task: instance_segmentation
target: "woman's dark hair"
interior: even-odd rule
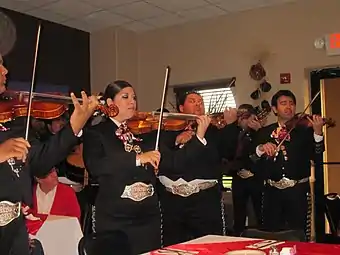
[[[102,99],[107,100],[105,99],[111,98],[109,99],[114,99],[115,96],[123,89],[127,87],[131,87],[132,89],[132,85],[126,81],[122,80],[116,80],[116,81],[109,83],[106,88],[103,95]]]
[[[278,101],[278,99],[282,96],[290,97],[293,101],[295,105],[296,103],[296,98],[294,94],[289,90],[279,90],[278,92],[274,94],[271,101],[271,105],[277,107]]]
[[[183,106],[188,95],[195,94],[201,96],[197,91],[190,91],[176,95],[176,107],[178,112],[180,111],[180,107],[182,104]]]

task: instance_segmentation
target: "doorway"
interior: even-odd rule
[[[315,180],[314,187],[314,193],[315,209],[314,213],[315,233],[316,241],[320,241],[324,240],[325,232],[324,195],[331,192],[335,192],[340,193],[340,153],[338,153],[340,138],[339,134],[340,126],[335,126],[336,127],[325,129],[324,135],[326,151],[317,161],[314,167]],[[338,125],[340,124],[340,99],[336,97],[338,96],[340,91],[340,67],[328,68],[312,71],[310,74],[310,84],[311,98],[321,90],[321,94],[312,106],[312,113],[321,115],[328,118],[332,117],[335,121],[338,120]]]

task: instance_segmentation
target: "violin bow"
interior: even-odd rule
[[[305,108],[303,112],[300,115],[297,120],[298,123],[301,119],[302,119],[304,114],[305,114],[308,109],[313,103],[320,94],[321,92],[320,90],[313,98]],[[294,125],[286,134],[278,145],[276,151],[277,154],[280,149],[280,148],[284,142],[288,137],[292,131],[295,127]]]
[[[163,89],[163,93],[162,95],[160,111],[159,116],[159,120],[157,132],[155,147],[155,150],[159,150],[159,145],[160,133],[162,125],[163,115],[164,111],[165,99],[166,94],[168,85],[169,83],[169,78],[171,69],[168,65],[166,68],[165,75],[165,77]]]
[[[28,100],[28,111],[26,123],[25,138],[27,141],[28,139],[28,137],[30,122],[31,109],[34,93],[34,88],[36,72],[37,59],[38,55],[40,41],[41,25],[40,23],[38,27],[36,43],[34,60],[33,67],[33,71],[32,78],[29,95]]]

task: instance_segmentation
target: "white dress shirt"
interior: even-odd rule
[[[37,205],[37,212],[40,214],[50,214],[51,209],[53,204],[57,188],[57,186],[54,188],[49,192],[47,194],[43,192],[40,188],[40,186],[38,183],[36,191]]]

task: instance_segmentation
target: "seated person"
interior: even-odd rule
[[[59,183],[57,173],[54,167],[47,176],[43,178],[36,178],[37,184],[33,189],[33,208],[31,208],[31,213],[35,216],[43,219],[47,217],[47,215],[54,215],[75,217],[79,219],[81,214],[79,205],[74,190],[70,187],[64,184]]]

